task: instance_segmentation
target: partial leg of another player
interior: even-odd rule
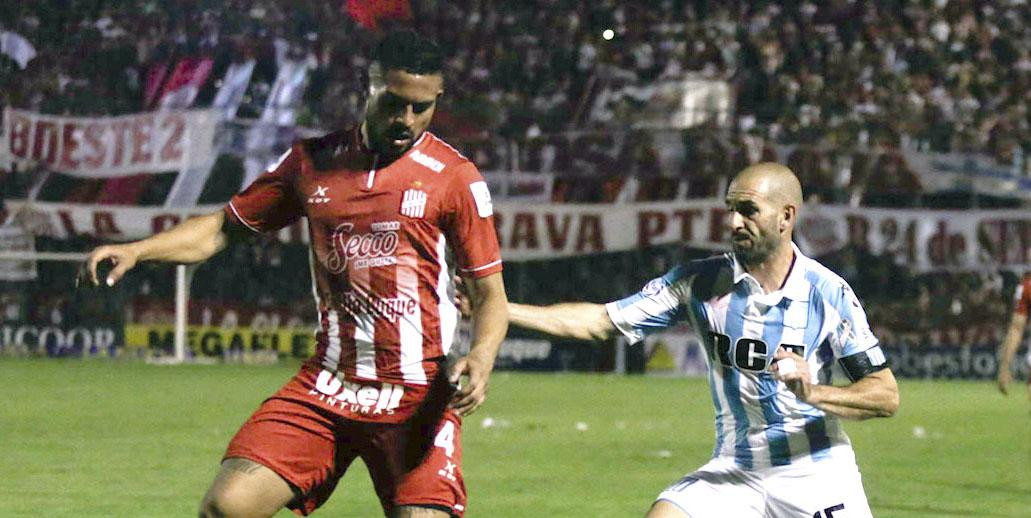
[[[390,518],[451,518],[451,513],[442,510],[424,507],[410,506],[400,506],[391,510],[390,514]]]
[[[199,514],[200,518],[247,517],[270,517],[288,504],[296,496],[290,485],[272,470],[251,460],[240,458],[228,458],[223,461],[219,472],[203,500]]]

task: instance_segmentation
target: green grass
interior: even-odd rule
[[[294,372],[295,366],[154,366],[132,363],[0,359],[0,516],[86,517],[91,516],[191,516],[214,474],[226,443],[244,419]],[[708,391],[703,380],[564,374],[523,374],[496,372],[488,404],[466,422],[464,433],[465,474],[470,495],[468,517],[640,517],[661,489],[678,477],[704,463],[711,452],[713,431]],[[1005,399],[988,383],[903,381],[901,410],[896,418],[845,424],[856,449],[872,508],[877,517],[1031,517],[1031,414],[1022,389]],[[319,515],[364,517],[381,515],[364,467],[356,463]],[[494,418],[495,427],[481,426],[486,417]],[[914,435],[915,426],[926,430],[923,439]]]

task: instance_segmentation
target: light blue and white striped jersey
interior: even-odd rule
[[[638,294],[605,305],[614,325],[634,344],[646,335],[686,319],[705,344],[709,369],[709,380],[715,412],[716,441],[714,456],[732,457],[741,468],[753,469],[853,455],[850,443],[837,418],[798,400],[785,384],[775,379],[769,369],[777,346],[787,347],[807,359],[814,383],[830,384],[834,360],[866,351],[876,363],[885,361],[856,296],[842,278],[794,248],[795,259],[782,289],[766,295],[755,278],[746,272],[731,253],[677,266],[663,276],[649,282]]]

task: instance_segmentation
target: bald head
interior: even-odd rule
[[[766,162],[750,166],[738,173],[729,186],[725,201],[728,210],[733,250],[747,264],[757,264],[776,256],[791,257],[791,237],[802,200],[801,185],[791,169],[779,164]]]
[[[763,162],[749,166],[738,173],[731,183],[728,194],[735,191],[753,193],[777,205],[785,206],[790,205],[800,209],[802,201],[802,190],[799,180],[789,168],[781,164],[770,162]]]

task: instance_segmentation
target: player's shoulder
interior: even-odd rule
[[[348,128],[317,136],[295,140],[291,149],[312,163],[316,169],[326,169],[331,167],[334,160],[345,153],[354,150],[360,142],[356,128]]]
[[[664,281],[670,285],[689,285],[688,288],[695,298],[704,299],[729,291],[733,284],[733,259],[727,254],[720,254],[690,261],[677,265],[663,276]]]
[[[858,299],[847,281],[834,271],[814,259],[803,256],[799,266],[805,267],[805,278],[813,288],[813,292],[821,299],[833,306],[839,306],[844,300],[858,306]]]
[[[420,145],[415,147],[409,155],[414,162],[437,173],[449,175],[466,168],[476,169],[472,162],[458,150],[439,137],[426,130],[422,138],[426,140]]]

